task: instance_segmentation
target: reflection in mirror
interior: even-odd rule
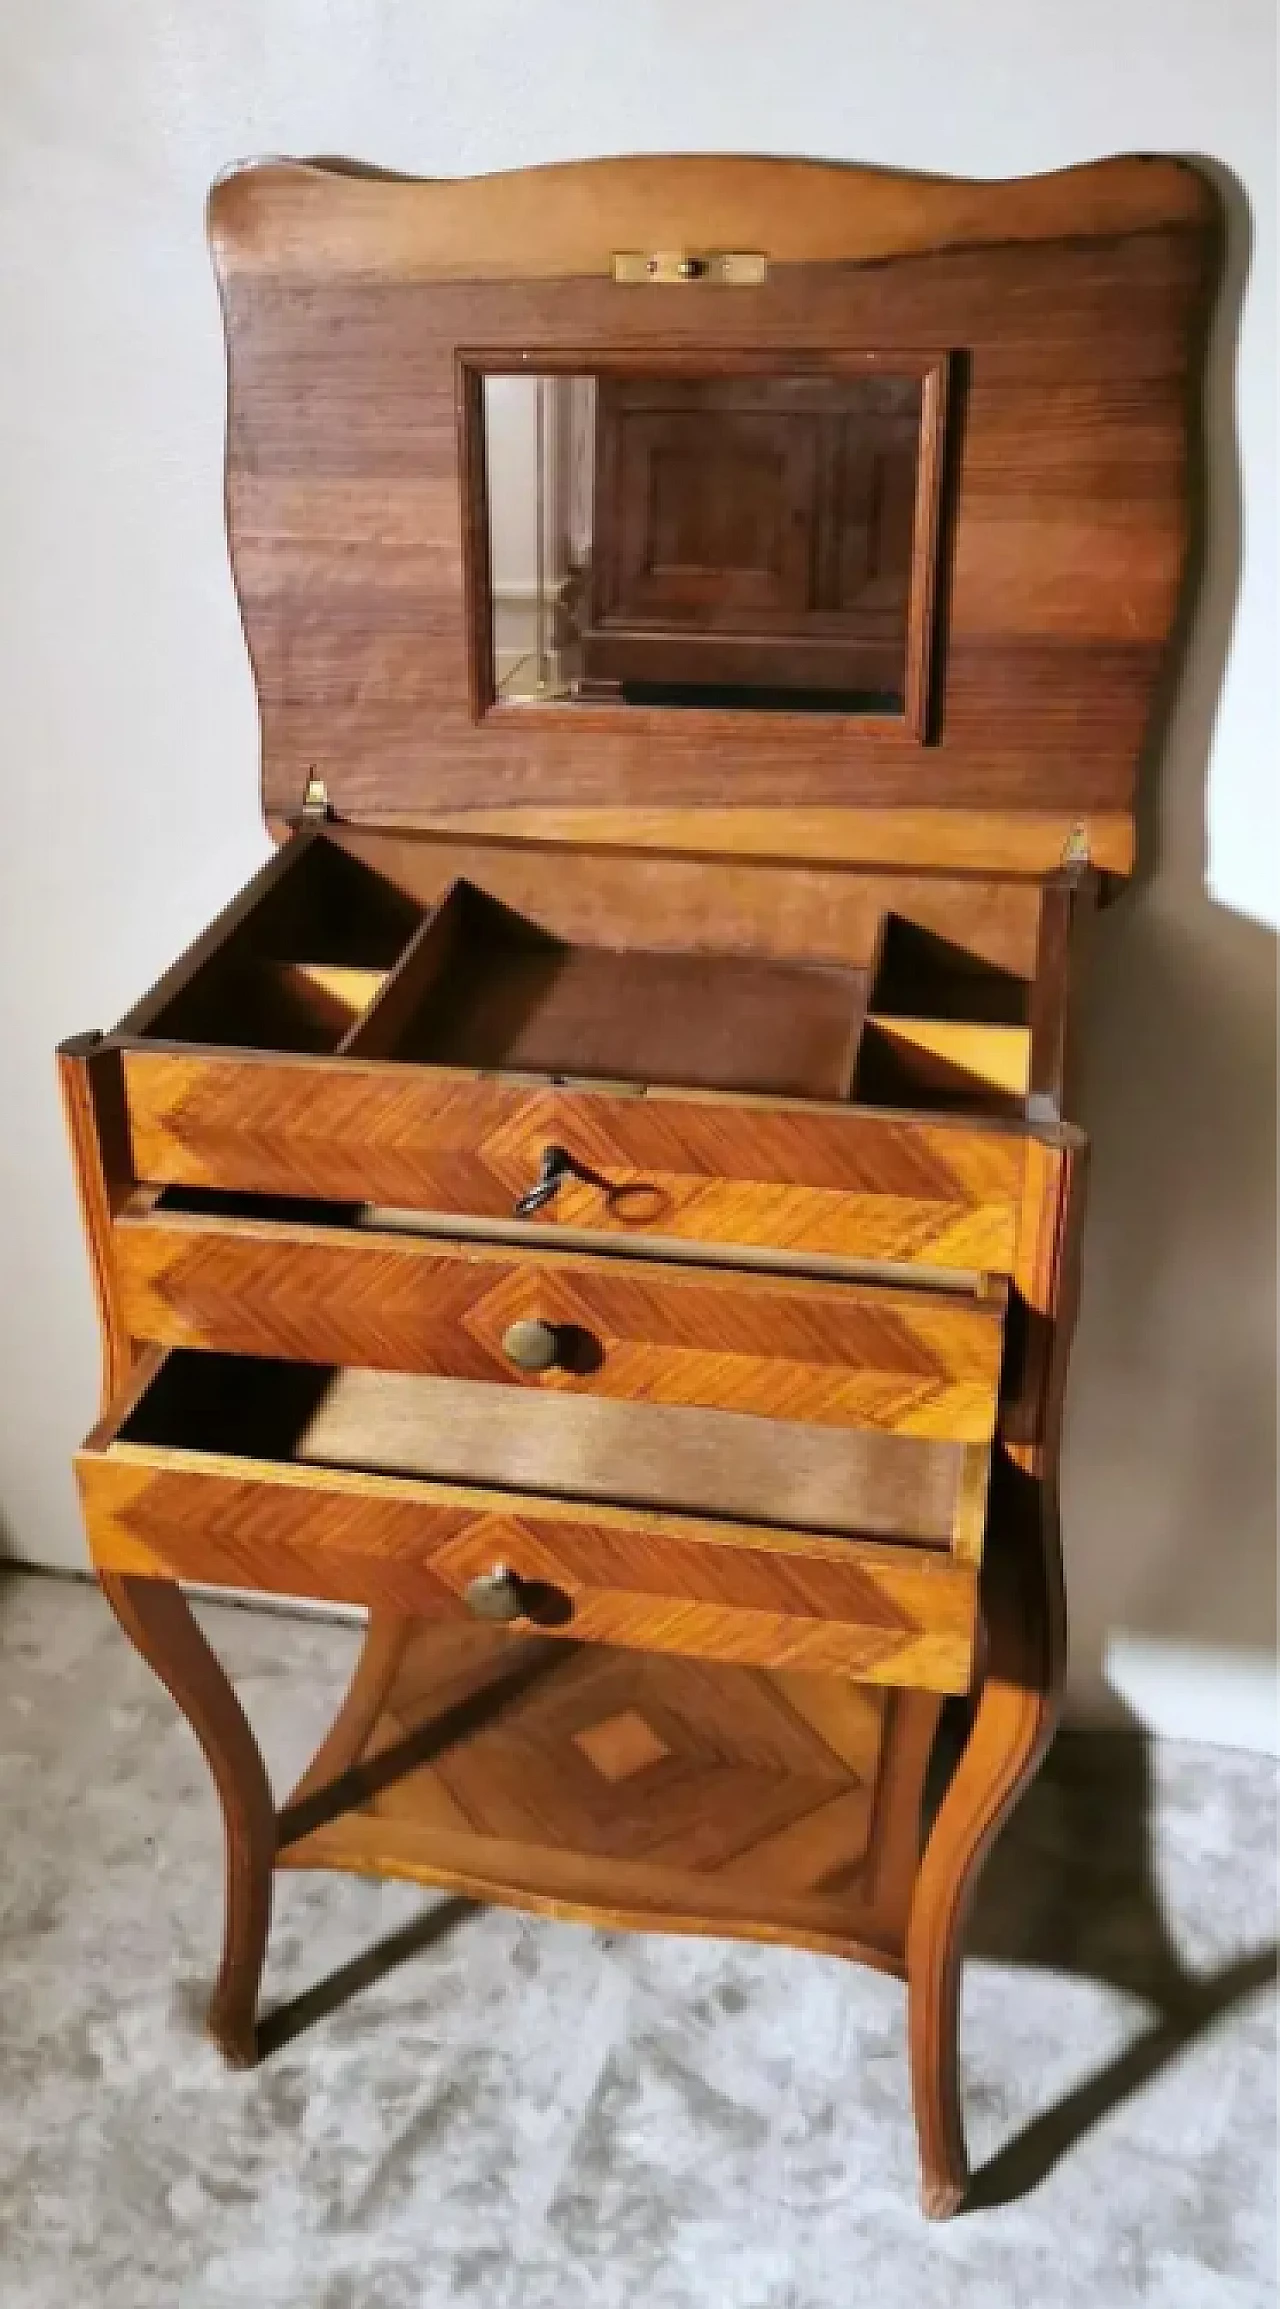
[[[912,374],[829,370],[789,374],[484,374],[481,392],[488,527],[492,696],[499,703],[566,701],[773,708],[900,716],[908,709],[912,657],[923,655],[928,579],[930,516],[922,470],[936,477],[937,455],[923,455],[930,377],[919,363]]]

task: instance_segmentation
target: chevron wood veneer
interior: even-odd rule
[[[673,1929],[795,1940],[899,1970],[913,1854],[912,1811],[938,1703],[834,1678],[785,1670],[715,1669],[622,1651],[418,1625],[407,1631],[389,1687],[353,1739],[322,1752],[281,1814],[281,1865],[397,1874],[490,1898]],[[609,1899],[600,1902],[601,1863],[609,1867]]]
[[[495,1565],[508,1565],[528,1592],[528,1621],[573,1638],[764,1666],[802,1666],[947,1693],[967,1688],[976,1626],[977,1573],[973,1565],[937,1551],[768,1529],[328,1469],[220,1460],[161,1446],[90,1441],[76,1462],[94,1562],[101,1571],[189,1580],[367,1606],[420,1617],[464,1616],[463,1590]]]
[[[994,1430],[1003,1336],[1003,1304],[997,1300],[697,1269],[338,1228],[157,1211],[119,1221],[116,1242],[124,1315],[132,1337],[181,1346],[489,1380],[530,1390],[580,1392],[633,1402],[705,1406],[813,1423],[872,1427],[914,1436],[987,1443]],[[505,1330],[518,1320],[538,1320],[558,1330],[567,1366],[528,1373],[502,1347]]]
[[[540,1214],[547,1224],[753,1245],[1008,1274],[1026,1145],[1021,1133],[988,1125],[875,1114],[835,1105],[654,1091],[641,1096],[542,1088],[436,1068],[130,1047],[122,1055],[136,1177],[152,1182],[505,1217],[537,1176],[544,1147],[563,1145],[581,1170]]]

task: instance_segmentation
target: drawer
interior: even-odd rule
[[[962,1535],[980,1518],[988,1447],[878,1434],[779,1427],[720,1414],[539,1396],[511,1398],[510,1414],[494,1421],[485,1385],[154,1349],[76,1460],[91,1549],[98,1569],[350,1603],[426,1618],[463,1618],[473,1609],[568,1638],[768,1667],[801,1667],[941,1692],[963,1692],[971,1675],[976,1619],[976,1565]]]
[[[994,1429],[1005,1296],[894,1288],[464,1240],[380,1224],[322,1223],[170,1207],[145,1201],[117,1221],[114,1240],[125,1329],[131,1337],[173,1346],[481,1380],[532,1391],[717,1409],[824,1425],[861,1427],[968,1443],[988,1443]]]
[[[1006,1274],[1011,1267],[1026,1137],[994,1123],[869,1112],[836,1102],[577,1088],[383,1061],[125,1046],[121,1058],[134,1176],[154,1184],[392,1206],[505,1219],[542,1177],[554,1151],[566,1158],[554,1191],[535,1210],[539,1225],[681,1241],[734,1244]]]
[[[894,911],[900,885],[867,886],[835,951],[793,902],[743,950],[708,951],[701,940],[715,913],[708,881],[706,920],[681,919],[686,945],[650,949],[643,903],[602,922],[573,911],[571,859],[545,855],[537,899],[517,909],[466,877],[409,895],[410,860],[391,834],[366,857],[350,854],[338,828],[300,832],[131,1014],[108,1045],[120,1070],[124,1151],[135,1182],[383,1206],[503,1222],[532,1194],[539,1228],[1008,1274],[1025,1163],[1024,1096],[1034,1077],[1031,986],[1050,900],[1037,894],[1026,917],[1019,967],[1002,967]],[[960,939],[978,901],[969,885],[955,887],[943,911]]]

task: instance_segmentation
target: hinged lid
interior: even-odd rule
[[[1125,159],[1013,183],[952,182],[829,165],[709,158],[587,163],[465,181],[418,182],[273,161],[233,171],[213,188],[209,221],[229,344],[228,519],[233,565],[260,696],[265,810],[277,828],[320,797],[337,818],[667,850],[1046,872],[1083,858],[1118,872],[1131,865],[1135,785],[1183,584],[1193,395],[1217,237],[1216,199],[1205,179],[1176,161]],[[915,724],[844,712],[566,702],[513,707],[487,689],[483,446],[476,429],[483,371],[683,372],[700,361],[725,373],[873,371],[936,379],[936,557],[917,508],[911,584],[936,597],[918,625],[920,691]]]

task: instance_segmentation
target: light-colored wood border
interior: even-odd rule
[[[1169,158],[1122,157],[1017,180],[1017,201],[1010,201],[1011,180],[969,180],[915,175],[842,163],[693,154],[575,162],[469,178],[424,180],[278,159],[244,163],[225,172],[211,189],[208,232],[219,266],[268,269],[319,262],[336,272],[444,279],[552,279],[567,274],[611,274],[614,251],[630,248],[761,249],[772,265],[870,261],[1009,240],[1031,242],[1064,234],[1117,234],[1211,221],[1215,200],[1207,180],[1189,165]]]

